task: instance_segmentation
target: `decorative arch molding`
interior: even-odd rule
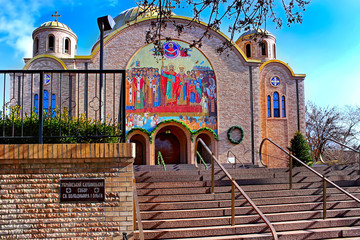
[[[67,70],[67,68],[64,62],[59,58],[52,55],[45,54],[41,54],[41,55],[36,56],[28,61],[24,67],[23,70],[28,70],[28,69],[32,63],[36,60],[43,58],[49,58],[54,60],[60,64],[64,70]]]
[[[274,60],[276,59],[267,61],[260,66],[259,71],[260,72],[262,71],[265,66],[269,64],[276,63],[280,64],[287,69],[290,73],[292,77],[298,77],[305,78],[306,76],[306,74],[295,74],[294,72],[288,64],[282,61],[278,60]]]
[[[153,17],[148,17],[137,20],[132,21],[115,30],[115,31],[111,33],[104,38],[104,46],[105,46],[110,43],[112,39],[116,37],[119,33],[128,28],[139,23],[155,19],[157,18],[152,16]],[[213,32],[217,34],[226,41],[230,42],[232,46],[235,50],[237,52],[242,56],[243,60],[247,63],[255,63],[260,64],[261,60],[250,59],[246,57],[246,54],[241,50],[239,46],[232,41],[223,33],[219,31],[216,31],[212,30]],[[93,46],[93,47],[89,56],[77,56],[74,58],[79,59],[92,59],[97,55],[99,54],[100,46],[99,47],[99,42],[96,42]],[[189,17],[177,16],[172,16],[172,19],[178,20],[193,21],[193,19],[189,18]],[[209,26],[205,23],[200,21],[195,21],[195,23],[199,24],[199,27],[205,27]]]

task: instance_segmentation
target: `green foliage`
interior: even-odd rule
[[[70,117],[66,108],[62,111],[56,109],[54,115],[44,113],[43,126],[44,143],[111,143],[120,142],[120,137],[121,131],[118,124],[113,124],[110,118],[103,121],[99,121],[87,119],[84,114],[78,117]],[[0,138],[0,144],[29,144],[38,143],[39,129],[39,115],[32,111],[31,115],[26,113],[22,114],[20,106],[10,107],[10,114],[6,116],[0,116],[0,129],[5,131],[5,136],[9,136],[9,138]],[[0,136],[4,136],[3,132]]]
[[[166,123],[173,123],[175,122],[180,124],[183,126],[190,132],[191,136],[191,140],[193,143],[194,139],[194,135],[195,136],[202,131],[206,130],[207,131],[211,132],[214,136],[215,139],[218,140],[218,137],[214,130],[211,130],[213,129],[207,127],[203,127],[197,130],[192,130],[184,123],[175,119],[169,119],[161,122],[150,132],[145,129],[141,128],[132,128],[127,134],[126,138],[128,138],[129,134],[136,130],[139,130],[147,134],[151,143],[153,142],[153,137],[156,130],[162,125]]]
[[[302,132],[297,131],[294,136],[291,140],[290,142],[291,146],[290,145],[289,151],[291,151],[293,155],[306,164],[310,166],[314,163],[313,162],[311,156],[311,150],[305,138],[301,133]],[[302,165],[295,160],[293,160],[293,166],[300,166]]]

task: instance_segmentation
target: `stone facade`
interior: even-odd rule
[[[133,232],[133,160],[135,153],[135,144],[59,144],[53,145],[45,144],[43,145],[0,145],[0,233],[1,239],[75,239],[79,238],[90,239],[122,239],[122,233],[126,232],[130,238]],[[60,179],[79,179],[91,179],[95,178],[105,179],[105,202],[82,202],[66,203],[60,202]]]
[[[268,137],[286,148],[291,138],[298,129],[304,131],[305,127],[304,88],[304,75],[295,74],[288,65],[276,59],[276,38],[268,32],[263,40],[267,43],[265,49],[251,38],[252,32],[243,34],[237,42],[221,54],[216,51],[217,47],[229,39],[220,32],[211,32],[211,38],[204,38],[200,49],[198,49],[209,61],[216,75],[217,86],[217,129],[218,141],[207,131],[202,131],[209,136],[207,144],[222,162],[227,162],[228,150],[232,152],[246,163],[260,164],[257,150],[263,138]],[[104,42],[104,69],[126,69],[132,57],[147,44],[143,42],[151,20],[147,18],[133,21],[121,26],[106,36]],[[167,125],[162,126],[150,136],[145,135],[137,131],[132,132],[128,137],[129,142],[137,138],[137,142],[143,145],[141,149],[144,153],[143,164],[155,164],[156,152],[156,139],[158,134],[166,130],[183,131],[181,139],[182,150],[189,153],[181,153],[183,157],[179,163],[195,163],[195,142],[184,127],[173,124],[172,128]],[[62,53],[53,57],[45,56],[26,59],[25,69],[35,69],[50,68],[45,65],[47,61],[52,62],[54,69],[99,69],[99,42],[94,45],[90,56],[76,56],[72,58],[64,58]],[[193,23],[192,28],[185,28],[183,33],[179,36],[170,25],[164,30],[163,34],[172,38],[189,44],[195,39],[199,38],[206,29],[206,25],[201,23]],[[268,103],[267,96],[271,96],[272,106],[274,92],[278,92],[280,99],[280,117],[267,116]],[[244,131],[244,140],[239,144],[234,144],[229,141],[227,135],[229,128],[235,125],[240,126]],[[74,97],[80,99],[75,112],[82,111],[84,102],[83,95],[83,80],[74,78],[73,87]],[[265,162],[271,162],[270,166],[285,166],[285,160],[278,160],[277,150],[269,147],[265,149],[266,154],[273,156],[268,158]],[[174,16],[173,20],[186,25],[190,19]],[[275,76],[280,79],[280,84],[275,87],[270,85],[270,79]],[[251,45],[252,55],[246,58],[246,46],[249,42]],[[282,97],[285,97],[286,116],[282,116]],[[53,88],[54,94],[59,95],[58,89]],[[116,93],[121,85],[116,83]],[[111,99],[107,99],[111,105]]]

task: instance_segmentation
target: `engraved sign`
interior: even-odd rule
[[[105,202],[105,179],[60,179],[60,202]]]

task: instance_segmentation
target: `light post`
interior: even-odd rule
[[[104,31],[106,31],[110,30],[114,27],[115,23],[113,19],[110,15],[106,15],[108,16],[105,16],[97,18],[97,21],[100,32],[100,72],[99,87],[100,85],[99,92],[99,120],[101,120],[101,107],[102,97],[103,77],[103,72],[102,74],[103,66],[103,47]]]

